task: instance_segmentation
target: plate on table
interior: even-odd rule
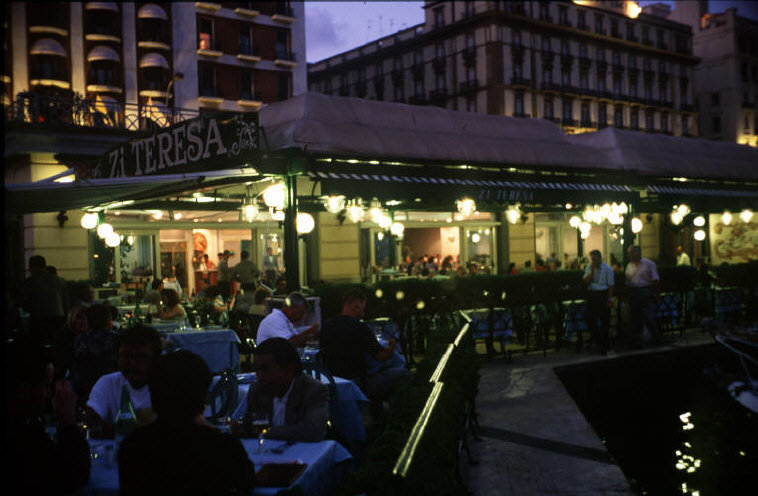
[[[256,372],[253,372],[249,373],[237,374],[237,379],[239,384],[247,384],[251,383],[256,382]]]
[[[256,473],[256,486],[261,487],[288,487],[300,476],[307,466],[307,464],[301,463],[265,463]]]

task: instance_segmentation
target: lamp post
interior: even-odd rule
[[[168,102],[170,97],[170,93],[171,89],[175,82],[183,80],[183,73],[175,73],[174,75],[167,85],[165,106],[168,108]],[[172,101],[172,122],[174,119],[175,112],[176,106],[176,100],[175,97]]]

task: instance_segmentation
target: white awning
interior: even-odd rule
[[[87,58],[88,62],[100,60],[107,60],[116,62],[120,62],[120,58],[117,52],[111,48],[106,46],[98,46],[89,51]]]
[[[169,70],[169,65],[165,58],[161,54],[155,53],[148,53],[142,57],[139,63],[139,68],[150,67],[162,67]]]
[[[168,17],[164,9],[159,6],[155,4],[147,4],[139,9],[137,16],[139,18],[155,18],[164,20],[168,20]]]
[[[86,10],[107,10],[117,12],[119,12],[118,5],[114,2],[88,2],[84,5]]]
[[[52,55],[64,57],[67,57],[67,53],[63,46],[56,40],[49,38],[45,38],[37,41],[33,44],[30,50],[30,55]]]

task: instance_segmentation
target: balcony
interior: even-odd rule
[[[599,60],[596,62],[597,72],[600,73],[604,74],[606,73],[608,68],[608,64],[607,61],[603,60]]]
[[[404,70],[400,69],[393,69],[391,73],[391,77],[394,82],[398,82],[403,80],[405,76]]]
[[[694,112],[695,110],[694,105],[682,103],[681,102],[678,109],[682,112]]]
[[[581,30],[589,31],[589,27],[587,23],[586,25],[586,22],[579,21],[581,22],[578,22],[577,28]]]
[[[651,39],[642,37],[642,44],[648,45],[649,46],[653,46],[653,42]]]
[[[463,50],[462,54],[464,61],[465,65],[473,65],[476,61],[476,48],[472,47],[468,47]]]
[[[633,42],[638,42],[639,40],[638,36],[630,35],[628,37],[627,35],[627,40]]]
[[[569,54],[561,54],[560,59],[561,65],[564,67],[570,68],[573,62],[573,56]]]
[[[611,92],[603,90],[597,90],[597,95],[599,99],[609,100],[613,100],[613,95]]]
[[[434,71],[438,72],[442,72],[445,70],[446,66],[446,58],[443,56],[439,57],[437,57],[433,59],[432,64]]]
[[[601,28],[597,29],[596,27],[595,33],[598,34],[602,35],[606,35],[606,30],[603,28]]]
[[[271,19],[274,21],[286,24],[292,24],[295,20],[294,15],[294,11],[291,7],[287,5],[282,2],[275,2],[274,14],[271,15]]]
[[[459,92],[465,93],[475,91],[479,88],[479,84],[477,79],[470,80],[459,82]]]
[[[367,86],[364,80],[355,84],[355,93],[357,97],[363,98],[366,96],[367,92]]]
[[[411,67],[411,71],[414,78],[415,79],[422,79],[424,76],[424,64],[420,62],[417,62]]]
[[[574,127],[577,126],[577,120],[572,118],[562,118],[560,123],[564,126],[570,126]]]
[[[560,92],[561,88],[561,87],[558,83],[548,82],[542,82],[540,85],[540,89],[544,91],[549,91]]]
[[[552,23],[553,21],[553,20],[552,16],[548,15],[541,15],[539,18],[540,21]]]
[[[518,76],[513,76],[511,79],[511,85],[517,87],[527,87],[525,88],[531,87],[531,80]]]
[[[659,41],[656,43],[656,47],[659,49],[666,50],[668,49],[668,45],[664,42],[663,41]]]
[[[426,97],[423,95],[413,95],[408,98],[408,103],[412,105],[424,105],[428,102],[427,101]]]
[[[297,58],[295,53],[291,52],[277,51],[276,56],[274,63],[279,66],[293,68],[297,66]]]
[[[587,128],[597,128],[597,123],[588,119],[582,119],[580,122],[580,127]]]
[[[579,88],[566,84],[562,85],[561,86],[561,92],[564,94],[576,95],[580,95],[581,93]]]
[[[429,97],[430,101],[434,101],[441,100],[447,98],[448,93],[446,88],[437,88],[439,89],[432,90]]]
[[[256,63],[260,61],[261,57],[258,49],[253,47],[249,44],[244,44],[239,47],[237,56],[238,60],[246,62]]]
[[[613,63],[611,67],[612,72],[617,73],[623,73],[625,69],[625,67],[623,64]]]
[[[593,60],[586,56],[580,56],[579,59],[579,66],[584,69],[585,69],[591,66],[592,61]]]
[[[611,36],[618,39],[623,39],[623,36],[620,31],[616,30],[612,30],[611,32]]]

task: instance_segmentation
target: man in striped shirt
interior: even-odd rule
[[[590,254],[591,264],[585,268],[583,281],[587,288],[587,305],[586,316],[587,324],[590,334],[597,344],[600,354],[606,355],[609,344],[609,329],[610,311],[614,289],[614,273],[610,266],[602,261],[602,253],[598,250],[592,250]]]

